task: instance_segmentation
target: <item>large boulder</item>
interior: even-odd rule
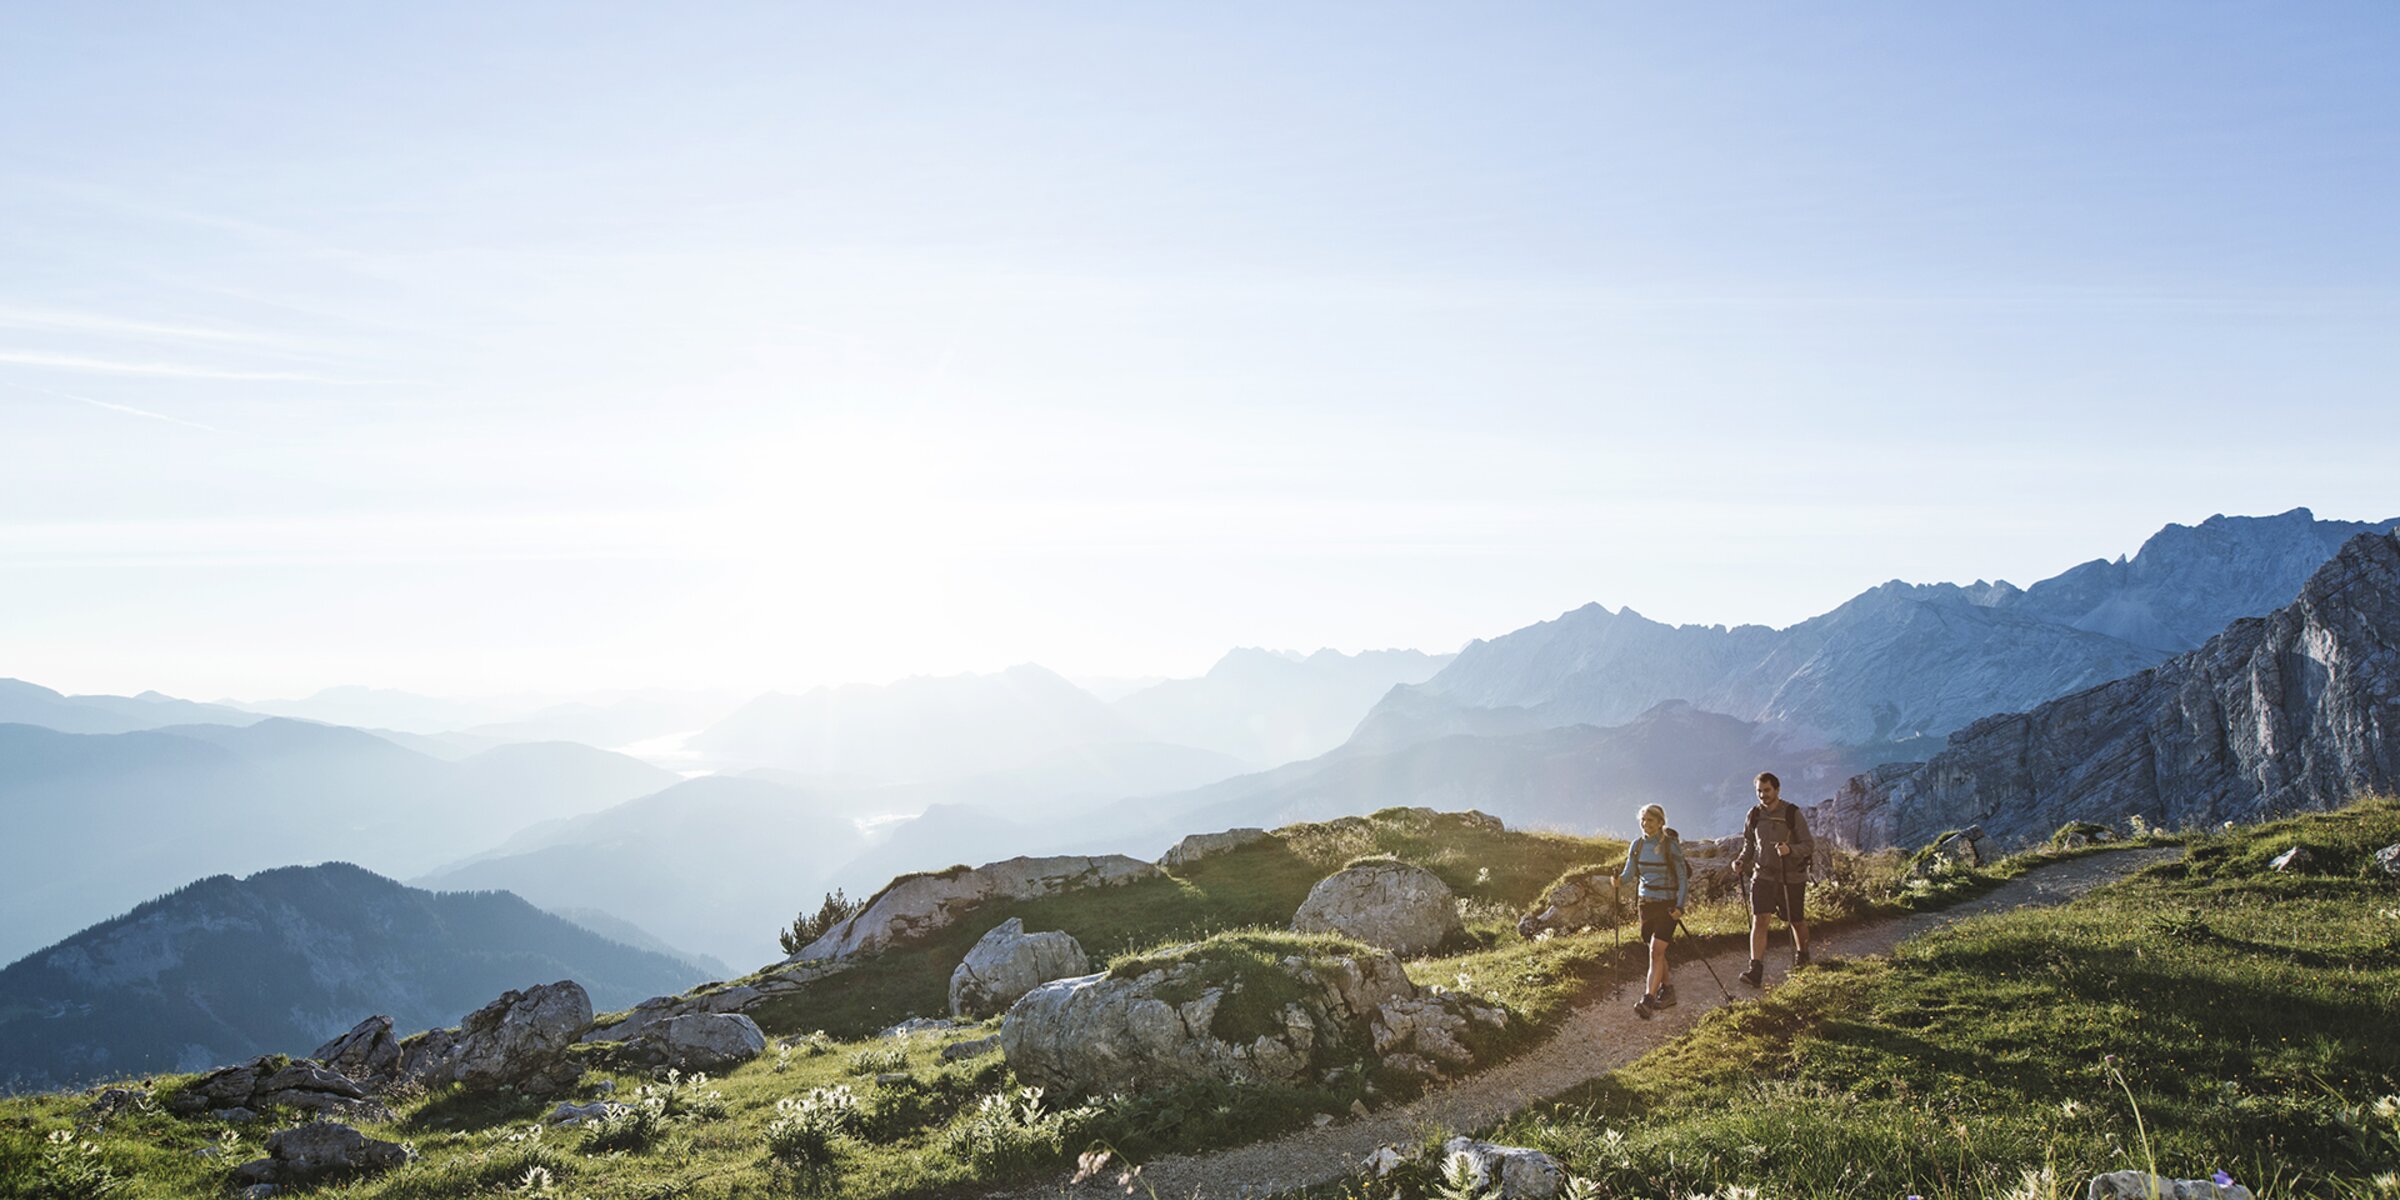
[[[2400,877],[2400,843],[2395,843],[2378,850],[2373,857],[2375,868],[2386,877]]]
[[[675,1068],[685,1072],[722,1071],[761,1056],[768,1041],[757,1023],[745,1014],[689,1013],[653,1023],[624,1044],[621,1054],[644,1065]]]
[[[593,1025],[593,1011],[587,992],[571,979],[507,993],[467,1016],[457,1030],[432,1030],[403,1043],[403,1076],[432,1084],[457,1082],[472,1090],[556,1091],[572,1085],[581,1070],[564,1052]]]
[[[321,1120],[272,1134],[264,1144],[270,1157],[244,1164],[233,1172],[236,1187],[264,1185],[297,1186],[379,1172],[407,1163],[411,1153],[400,1144],[373,1139],[346,1125]]]
[[[1593,866],[1572,871],[1553,884],[1520,920],[1517,927],[1520,936],[1531,939],[1546,933],[1562,933],[1588,928],[1605,928],[1622,921],[1627,907],[1620,902],[1616,868]]]
[[[1263,828],[1241,827],[1216,833],[1187,835],[1161,857],[1158,865],[1164,868],[1178,868],[1267,839],[1271,835]]]
[[[890,946],[918,940],[948,926],[977,907],[992,901],[1033,899],[1083,889],[1119,886],[1163,875],[1155,865],[1120,855],[1020,857],[971,869],[963,868],[898,877],[856,913],[804,948],[789,961],[796,963],[843,958],[878,952]]]
[[[316,1116],[335,1116],[368,1121],[388,1120],[390,1115],[385,1106],[369,1097],[367,1089],[359,1082],[316,1063],[279,1056],[264,1056],[201,1076],[179,1090],[168,1103],[171,1110],[183,1114],[220,1113],[244,1110],[255,1113],[278,1105]]]
[[[1236,939],[1176,948],[1127,976],[1109,972],[1047,982],[1021,998],[1002,1021],[1001,1049],[1016,1076],[1069,1096],[1138,1091],[1203,1079],[1297,1083],[1377,1055],[1387,1067],[1427,1075],[1468,1065],[1463,1043],[1474,1027],[1500,1028],[1507,1014],[1460,996],[1420,993],[1391,953],[1361,948],[1352,954],[1275,956],[1277,947],[1249,945]]]
[[[1427,952],[1463,932],[1454,893],[1436,874],[1424,868],[1389,859],[1356,864],[1316,883],[1292,920],[1292,930],[1304,933],[1335,933],[1395,953],[1412,955]]]
[[[1046,981],[1085,974],[1091,970],[1089,959],[1076,939],[1061,930],[1025,934],[1022,919],[1012,916],[981,938],[954,971],[949,984],[949,1009],[956,1016],[983,1017],[1006,1011],[1016,1000]]]
[[[397,1077],[402,1063],[401,1041],[395,1034],[391,1016],[378,1014],[366,1019],[349,1031],[318,1048],[311,1056],[333,1071],[373,1087]]]

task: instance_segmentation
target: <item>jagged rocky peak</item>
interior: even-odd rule
[[[2241,618],[2205,644],[2158,666],[2021,712],[1983,718],[1952,735],[1947,748],[1924,764],[1893,764],[1850,780],[1820,811],[1821,827],[1846,844],[1864,847],[1923,845],[1946,830],[1980,824],[2001,849],[2034,843],[2070,821],[2121,822],[2134,815],[2161,826],[2204,825],[2335,807],[2358,794],[2400,787],[2400,535],[2367,532],[2351,538],[2301,586],[2296,599],[2262,618]]]

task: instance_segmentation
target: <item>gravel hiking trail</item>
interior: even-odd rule
[[[1265,1141],[1211,1152],[1161,1158],[1143,1164],[1141,1194],[1168,1200],[1218,1200],[1266,1196],[1351,1177],[1380,1146],[1412,1147],[1429,1126],[1462,1133],[1484,1128],[1528,1106],[1622,1067],[1690,1030],[1706,1014],[1727,1002],[1699,959],[1676,955],[1673,971],[1680,1003],[1645,1022],[1631,1011],[1639,983],[1580,1004],[1548,1037],[1512,1057],[1396,1106]],[[1819,959],[1887,956],[1901,941],[1966,918],[2028,907],[2057,905],[2182,853],[2178,846],[2097,853],[2037,867],[1977,897],[1934,911],[1871,920],[1819,935],[1814,951]],[[991,1194],[1011,1200],[1123,1194],[1112,1171],[1073,1189],[1061,1177],[1035,1187]],[[1737,1000],[1760,994],[1735,978],[1747,965],[1746,949],[1732,946],[1705,959]],[[1791,954],[1788,934],[1779,931],[1770,945],[1765,986],[1768,991],[1788,972]]]

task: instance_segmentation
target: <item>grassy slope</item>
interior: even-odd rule
[[[1390,809],[1372,816],[1286,827],[1265,841],[1203,860],[1168,876],[1114,888],[1027,901],[988,904],[903,953],[886,954],[821,985],[774,1001],[750,1012],[770,1034],[789,1035],[820,1029],[841,1038],[862,1037],[908,1016],[945,1012],[950,972],[983,933],[1013,915],[1030,931],[1064,929],[1097,961],[1230,930],[1284,927],[1316,881],[1361,855],[1388,853],[1437,872],[1458,894],[1486,910],[1483,937],[1497,938],[1493,927],[1504,910],[1509,921],[1570,865],[1623,857],[1622,841],[1498,831],[1447,814],[1428,820],[1414,810]]]
[[[2071,1197],[2091,1174],[2156,1163],[2163,1174],[2202,1178],[2221,1168],[2266,1196],[2383,1195],[2373,1177],[2400,1170],[2400,1119],[2372,1111],[2374,1099],[2400,1091],[2400,888],[2367,865],[2374,849],[2400,841],[2400,802],[2382,800],[2194,840],[2188,857],[2066,907],[1976,919],[1907,944],[1896,957],[1805,972],[1761,1001],[1713,1013],[1690,1035],[1601,1082],[1512,1119],[1491,1136],[1552,1151],[1607,1196],[1711,1195],[1744,1186],[1771,1197]],[[2294,843],[2318,852],[2313,871],[2276,874],[2267,862]],[[1432,1182],[1421,1172],[1391,1184],[1348,1188],[1366,1195],[1412,1194]],[[2111,1075],[2110,1055],[2139,1104],[2139,1114]]]
[[[361,1126],[372,1136],[413,1142],[424,1160],[383,1177],[312,1194],[398,1199],[512,1194],[531,1166],[549,1170],[561,1197],[831,1195],[873,1197],[967,1191],[976,1183],[1056,1172],[1094,1137],[1136,1150],[1241,1140],[1286,1128],[1359,1095],[1359,1087],[1272,1095],[1232,1088],[1125,1099],[1101,1111],[1062,1114],[1058,1098],[1046,1098],[1037,1120],[978,1121],[980,1098],[1015,1095],[1016,1083],[996,1057],[942,1065],[939,1046],[989,1033],[997,1024],[905,1042],[904,1064],[872,1061],[895,1046],[870,1034],[901,1017],[944,1012],[949,971],[984,930],[1014,914],[1031,929],[1066,928],[1100,960],[1117,960],[1199,937],[1281,928],[1316,881],[1359,855],[1388,854],[1434,869],[1469,903],[1470,935],[1459,954],[1410,964],[1420,980],[1452,981],[1460,966],[1512,955],[1562,968],[1528,1013],[1554,1011],[1611,945],[1601,934],[1514,946],[1514,917],[1554,879],[1576,864],[1622,860],[1623,842],[1493,830],[1476,821],[1391,809],[1370,817],[1288,827],[1268,841],[1205,860],[1169,878],[1029,902],[988,905],[931,940],[885,956],[753,1015],[779,1037],[823,1029],[836,1035],[823,1053],[764,1058],[705,1085],[722,1099],[724,1116],[670,1123],[664,1137],[639,1152],[587,1153],[582,1133],[563,1129],[528,1137],[549,1102],[468,1098],[449,1091],[400,1106],[393,1124]],[[93,1162],[125,1181],[121,1197],[182,1197],[221,1192],[227,1166],[257,1156],[271,1121],[243,1128],[246,1144],[223,1162],[194,1155],[224,1132],[220,1125],[152,1112],[121,1116],[94,1138]],[[838,1084],[852,1089],[862,1110],[831,1171],[803,1178],[768,1164],[762,1146],[777,1101]],[[60,1094],[0,1101],[0,1195],[36,1194],[47,1134],[76,1126],[89,1096]],[[619,1073],[616,1094],[629,1097],[645,1078]]]
[[[2206,977],[2179,973],[2210,958],[2185,921],[2168,941],[2181,950],[2130,981],[2110,984],[2113,1007],[2080,1018],[2043,1012],[2056,998],[2023,992],[2060,961],[2078,965],[2061,978],[2126,981],[2119,938],[2151,938],[2138,916],[2175,909],[2153,898],[2065,923],[2050,913],[2027,922],[2033,930],[2093,929],[2081,948],[2022,959],[1985,947],[1989,925],[1928,943],[1894,964],[1815,972],[1761,1004],[1712,1018],[1701,1037],[1505,1132],[1552,1147],[1623,1195],[1660,1195],[1669,1184],[1755,1177],[1762,1158],[1843,1162],[1876,1181],[1930,1179],[1925,1196],[1985,1194],[1968,1184],[2041,1157],[2031,1131],[2048,1126],[2048,1096],[2023,1111],[2001,1102],[2057,1062],[2053,1091],[2109,1113],[2086,1061],[2117,1020],[2146,1033],[2170,1027],[2153,993],[2205,1010]],[[760,1060],[706,1086],[722,1095],[723,1116],[672,1122],[659,1140],[640,1151],[587,1152],[577,1131],[525,1136],[548,1104],[438,1095],[402,1106],[397,1122],[367,1132],[414,1142],[425,1160],[379,1179],[313,1194],[387,1198],[510,1194],[530,1166],[546,1167],[561,1197],[968,1194],[978,1184],[1056,1173],[1096,1137],[1136,1154],[1258,1137],[1347,1104],[1346,1093],[1270,1095],[1237,1089],[1135,1098],[1100,1110],[1062,1115],[1053,1097],[1034,1120],[978,1116],[979,1098],[1014,1095],[1015,1082],[996,1058],[943,1066],[937,1046],[988,1032],[989,1026],[909,1042],[900,1066],[868,1057],[893,1044],[837,1040],[821,1053]],[[1017,914],[1033,929],[1069,927],[1099,956],[1122,958],[1181,938],[1280,923],[1320,875],[1362,854],[1389,853],[1433,867],[1470,901],[1470,945],[1409,964],[1415,979],[1490,994],[1518,1013],[1517,1037],[1529,1038],[1605,978],[1631,975],[1635,951],[1607,931],[1522,943],[1510,931],[1515,913],[1572,865],[1621,860],[1622,843],[1488,831],[1466,822],[1393,813],[1284,830],[1277,840],[1203,862],[1175,879],[979,912],[947,942],[877,961],[777,1015],[778,1034],[820,1027],[858,1029],[941,1008],[949,966],[987,925]],[[220,1127],[151,1113],[118,1118],[96,1137],[93,1161],[129,1181],[123,1197],[193,1196],[219,1191],[226,1166],[194,1155]],[[801,1178],[767,1163],[763,1137],[777,1101],[836,1084],[854,1089],[861,1111],[830,1172]],[[1828,915],[1937,904],[1982,890],[2024,862],[1903,890],[1890,858],[1849,866],[1811,900]],[[87,1097],[55,1095],[0,1102],[0,1195],[33,1194],[48,1133],[75,1124]],[[1747,1073],[1762,1062],[1782,1077],[1773,1130],[1710,1114],[1755,1090]],[[1707,941],[1737,939],[1744,919],[1730,902],[1700,906],[1689,923]],[[2250,875],[2262,893],[2234,908],[2280,920],[2286,879]],[[1940,1023],[1991,1010],[2003,1055]],[[2264,860],[2231,839],[2202,846],[2200,862]],[[2389,971],[2364,977],[2374,1002],[2393,1004]],[[2157,877],[2142,888],[2218,887],[2213,881]],[[2215,920],[2207,928],[2232,938],[2264,935]],[[272,1123],[246,1127],[249,1158]],[[2143,1065],[2144,1046],[2129,1042],[2115,1052]],[[615,1075],[622,1098],[645,1080]],[[1892,984],[1933,969],[1910,993]],[[1970,1132],[1962,1142],[1944,1119],[1957,1116]],[[2136,1066],[2136,1089],[2149,1086],[2149,1066]],[[1940,1187],[1944,1162],[1961,1184]],[[1846,1184],[1812,1194],[1862,1194]],[[2388,804],[2377,819],[2400,826]]]

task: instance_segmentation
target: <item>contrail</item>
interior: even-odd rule
[[[217,427],[173,416],[38,386],[19,384],[11,384],[19,390],[38,393],[103,409],[220,434],[230,434],[227,430]]]

